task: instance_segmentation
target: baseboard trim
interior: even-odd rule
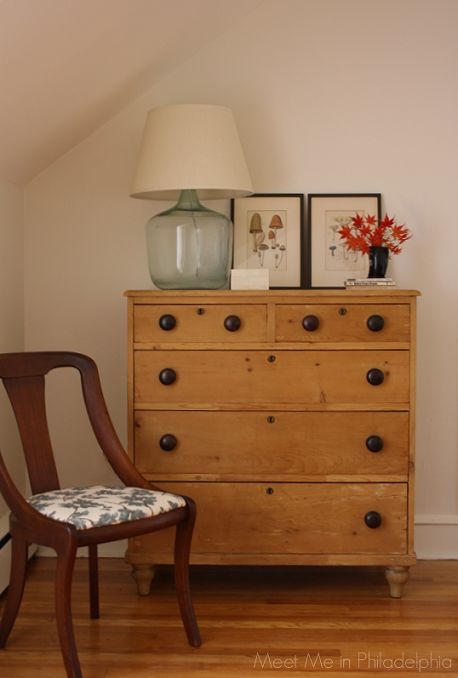
[[[0,538],[0,552],[6,545],[11,540],[11,536],[10,533],[8,533],[4,535],[4,536]]]
[[[10,576],[11,548],[11,537],[9,531],[9,514],[0,517],[0,594],[5,590],[8,585]],[[31,545],[28,552],[29,559],[36,552],[37,548],[35,545]]]
[[[9,515],[0,516],[0,594],[7,586],[9,581],[10,571],[11,538],[9,532]]]
[[[432,560],[449,559],[454,560],[458,559],[458,514],[418,514],[415,518],[415,547],[418,559],[423,559]]]

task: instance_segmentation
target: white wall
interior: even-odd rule
[[[23,320],[23,194],[22,190],[0,179],[0,314],[1,318],[0,329],[0,352],[21,350],[23,343],[23,333],[24,329]]]
[[[19,351],[24,349],[23,294],[23,196],[21,190],[0,180],[0,347],[0,352]],[[25,481],[23,464],[20,462],[18,438],[12,416],[3,387],[0,387],[0,449],[13,476],[21,487]],[[4,547],[0,552],[0,593],[6,584],[9,571],[9,547]],[[8,530],[8,510],[0,495],[0,540]]]
[[[25,236],[25,295],[26,345],[28,349],[65,348],[90,352],[99,363],[109,406],[122,438],[126,431],[126,327],[123,289],[151,287],[145,262],[144,221],[165,205],[133,200],[128,197],[146,111],[157,104],[178,102],[227,104],[234,110],[256,192],[383,192],[384,208],[407,224],[415,235],[389,270],[403,288],[418,288],[424,293],[419,302],[417,511],[419,518],[417,549],[420,556],[458,555],[457,425],[457,374],[458,370],[457,309],[458,270],[454,260],[458,245],[455,211],[458,99],[456,71],[458,3],[453,0],[266,0],[243,23],[158,82],[149,92],[31,182],[26,189]],[[63,473],[90,469],[94,479],[104,478],[104,466],[92,467],[90,435],[75,422],[73,443]],[[56,434],[62,437],[67,424],[56,423]]]
[[[24,349],[23,287],[23,200],[22,191],[16,187],[0,180],[0,338],[0,352],[19,351]],[[13,464],[15,477],[23,473],[17,459],[17,453],[15,428],[3,387],[0,387],[0,448],[8,463]],[[4,510],[4,503],[0,496],[0,516]]]

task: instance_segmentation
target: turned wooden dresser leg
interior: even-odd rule
[[[132,575],[136,582],[137,586],[138,594],[142,596],[149,595],[151,587],[152,582],[154,578],[155,573],[155,569],[153,565],[149,564],[133,564],[132,568]]]
[[[394,598],[398,598],[402,597],[404,587],[409,577],[409,568],[404,566],[386,567],[385,574],[386,578],[389,585],[390,595]]]

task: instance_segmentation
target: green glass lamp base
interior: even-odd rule
[[[183,190],[177,203],[174,207],[155,216],[147,223],[146,230],[149,270],[152,281],[159,289],[220,289],[228,286],[232,257],[233,229],[232,222],[224,215],[208,209],[201,204],[195,190]]]

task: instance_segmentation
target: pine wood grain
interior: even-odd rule
[[[214,554],[246,556],[245,563],[258,563],[258,556],[272,557],[273,553],[284,555],[287,563],[310,563],[315,554],[340,554],[340,563],[345,563],[345,556],[360,556],[362,561],[371,564],[371,557],[388,553],[397,556],[399,564],[407,553],[406,487],[404,483],[311,483],[306,492],[300,483],[181,483],[160,482],[161,489],[193,497],[199,506],[198,529],[194,532],[191,563],[202,564],[214,564]],[[162,534],[142,535],[131,539],[135,551],[152,553],[153,562],[170,562],[173,551],[173,531],[163,529]],[[378,529],[368,529],[363,519],[368,506],[387,517]],[[215,521],[215,511],[230,519]],[[219,500],[215,506],[215,489]]]
[[[89,620],[87,604],[86,560],[78,559],[74,580],[73,614],[84,678],[129,678],[222,676],[230,678],[280,674],[343,676],[347,678],[385,675],[458,676],[458,561],[421,561],[413,568],[403,599],[390,599],[382,569],[376,568],[255,567],[197,567],[192,570],[194,599],[203,639],[202,648],[195,649],[188,647],[179,617],[170,568],[159,568],[150,597],[139,597],[128,566],[120,559],[102,559],[100,563],[101,583],[101,619]],[[4,678],[65,678],[54,623],[53,603],[53,558],[39,558],[31,563],[23,605],[6,649],[0,652],[0,675]]]
[[[163,403],[171,407],[185,402],[189,409],[201,407],[204,395],[209,403],[224,403],[243,410],[246,401],[261,403],[268,407],[273,404],[287,409],[290,403],[314,404],[323,406],[347,403],[374,406],[383,403],[399,404],[409,402],[409,354],[405,351],[378,351],[376,355],[366,350],[349,352],[345,350],[328,351],[325,358],[320,351],[285,351],[280,348],[253,351],[233,350],[202,350],[198,351],[181,350],[147,351],[138,351],[135,360],[134,378],[136,407],[140,409],[156,403]],[[366,374],[375,367],[383,371],[387,377],[376,389],[367,382]],[[164,367],[174,368],[178,379],[170,386],[161,385],[158,376]]]
[[[129,446],[134,462],[154,483],[194,497],[199,507],[191,560],[194,565],[390,565],[387,578],[393,597],[401,595],[408,567],[415,562],[413,517],[414,513],[415,292],[381,291],[377,294],[339,290],[312,291],[278,290],[238,294],[233,291],[173,293],[129,292]],[[170,563],[171,543],[158,538],[131,540],[127,556],[143,589],[149,590],[147,574],[152,565]],[[372,531],[365,521],[369,511],[380,513],[381,526]],[[375,453],[368,441],[371,435],[379,437],[384,448]],[[375,367],[381,382],[368,376]]]
[[[371,481],[406,481],[408,476],[408,412],[365,412],[309,412],[231,411],[210,411],[144,410],[135,412],[135,461],[138,469],[153,480],[235,480],[240,477],[242,468],[244,480],[309,481],[331,480],[329,476],[334,476],[336,481],[362,481],[362,476]],[[378,454],[369,454],[365,442],[369,430],[373,435],[383,432],[383,448]],[[166,452],[160,447],[161,435],[172,431],[177,440],[176,448]],[[202,431],[205,431],[205,445],[202,444]],[[313,449],[313,454],[303,453],[308,449]]]

